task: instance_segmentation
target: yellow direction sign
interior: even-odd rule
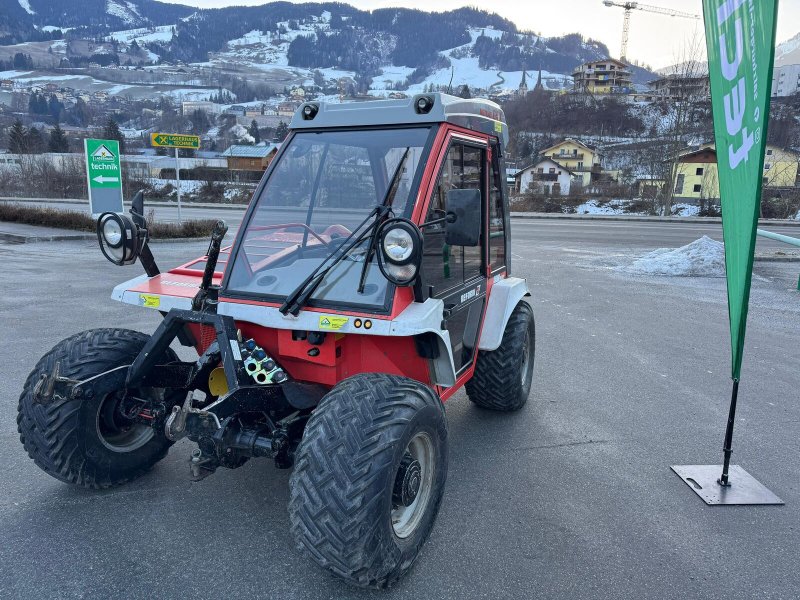
[[[191,135],[164,133],[151,133],[151,145],[155,147],[186,148],[195,149],[199,149],[200,143],[200,137],[195,135]]]

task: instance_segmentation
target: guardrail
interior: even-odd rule
[[[757,229],[757,235],[778,241],[791,245],[798,247],[800,247],[800,239],[780,234],[775,233],[760,229]],[[798,279],[798,284],[797,288],[800,292],[800,279]]]

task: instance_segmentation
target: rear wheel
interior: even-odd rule
[[[533,311],[527,302],[522,301],[516,306],[507,323],[500,346],[494,351],[479,352],[474,375],[466,385],[466,390],[470,400],[483,408],[500,411],[515,411],[523,407],[528,399],[533,375],[535,348],[535,328]]]
[[[121,409],[126,395],[151,401],[163,399],[163,390],[147,388],[65,401],[57,400],[44,404],[35,401],[33,391],[42,374],[51,375],[56,363],[60,362],[60,375],[75,380],[84,380],[114,368],[131,364],[149,339],[149,335],[125,329],[98,329],[84,332],[63,340],[42,358],[28,377],[19,400],[17,421],[20,438],[28,454],[40,468],[57,479],[83,487],[99,489],[115,486],[134,479],[142,474],[165,456],[171,443],[161,432],[126,418]],[[168,348],[164,362],[177,361],[177,356]]]
[[[441,501],[447,470],[447,431],[443,404],[430,388],[410,379],[382,374],[361,374],[340,382],[322,401],[309,420],[296,456],[295,470],[291,476],[289,510],[292,530],[299,547],[321,565],[349,582],[365,587],[388,587],[408,571],[431,531]]]

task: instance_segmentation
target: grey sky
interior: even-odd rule
[[[601,0],[437,0],[435,10],[442,11],[469,5],[495,12],[512,21],[521,29],[532,30],[548,37],[575,32],[603,41],[615,57],[619,54],[623,16],[623,9],[606,7]],[[628,56],[657,68],[673,63],[684,40],[703,33],[702,21],[669,17],[637,10],[632,13]],[[777,41],[784,41],[800,32],[800,0],[780,0]],[[432,9],[430,0],[349,0],[348,4],[364,10],[393,7]],[[206,8],[237,5],[265,5],[264,0],[161,0]],[[702,0],[648,0],[647,4],[656,5],[691,13],[702,14]]]

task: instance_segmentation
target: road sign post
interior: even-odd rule
[[[88,190],[91,214],[96,217],[105,212],[123,213],[123,205],[122,180],[119,147],[119,142],[115,140],[84,139]]]
[[[151,133],[151,145],[155,147],[174,148],[175,154],[175,169],[176,191],[178,210],[178,222],[182,224],[181,205],[180,174],[179,173],[179,148],[195,149],[199,149],[200,144],[200,140],[199,136],[178,134],[162,133]]]

